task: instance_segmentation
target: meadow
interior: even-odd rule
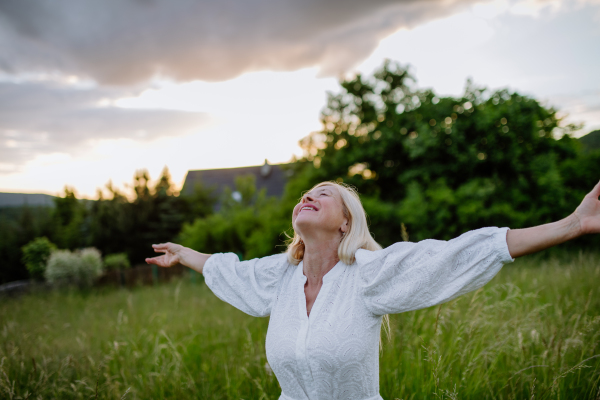
[[[0,299],[0,399],[278,399],[280,388],[267,363],[264,346],[268,319],[250,317],[217,299],[201,280],[192,281],[186,277],[166,284],[128,289],[101,288],[86,292],[74,290],[33,293],[16,299]],[[423,310],[390,316],[390,338],[383,337],[380,361],[380,391],[385,399],[600,399],[600,255],[572,253],[549,257],[529,256],[508,265],[484,288],[442,305]]]

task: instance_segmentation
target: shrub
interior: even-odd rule
[[[57,247],[45,237],[39,237],[22,247],[23,256],[22,257],[22,261],[25,265],[32,279],[41,280],[43,279],[47,261],[51,254]]]
[[[87,248],[76,252],[71,252],[67,250],[57,250],[52,253],[47,263],[45,275],[47,280],[52,283],[65,284],[75,284],[81,287],[87,287],[91,286],[96,278],[101,275],[103,266],[100,252],[94,248]]]
[[[102,274],[103,270],[103,265],[100,251],[95,248],[86,248],[79,251],[80,263],[78,273],[78,283],[87,286],[91,286],[96,278]]]
[[[50,256],[48,260],[45,272],[45,276],[47,281],[53,284],[66,281],[73,280],[77,273],[79,259],[78,255],[67,250],[55,250]]]
[[[129,260],[126,253],[116,253],[107,255],[104,259],[104,265],[107,270],[122,270],[127,269],[131,267]]]

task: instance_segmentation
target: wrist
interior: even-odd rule
[[[189,265],[193,250],[183,246],[181,246],[181,248],[177,251],[178,261],[181,265],[188,267],[190,267],[190,265]]]
[[[205,263],[211,255],[207,254],[201,253],[192,249],[184,247],[181,252],[180,263],[185,266],[198,272],[201,273],[203,272],[203,268]]]
[[[568,240],[576,238],[585,234],[580,216],[575,212],[570,215],[565,219],[567,230]]]

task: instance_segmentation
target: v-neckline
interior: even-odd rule
[[[313,319],[315,318],[314,316],[318,310],[317,307],[320,304],[319,299],[323,297],[321,294],[324,289],[339,276],[343,268],[342,269],[343,264],[341,260],[340,260],[323,276],[321,288],[319,290],[312,305],[310,313],[308,312],[307,305],[307,301],[305,289],[305,286],[308,280],[303,270],[303,261],[300,262],[298,266],[299,268],[299,272],[302,284],[300,288],[301,292],[301,297],[304,301],[301,301],[301,312],[303,316],[305,316],[308,321],[310,319],[310,315],[313,315]]]

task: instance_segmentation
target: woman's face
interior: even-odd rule
[[[339,236],[343,232],[347,231],[347,219],[344,215],[342,201],[339,191],[334,185],[324,185],[313,189],[305,194],[293,210],[292,223],[294,230],[298,232],[301,237],[305,238],[311,235],[321,236],[323,234]]]

